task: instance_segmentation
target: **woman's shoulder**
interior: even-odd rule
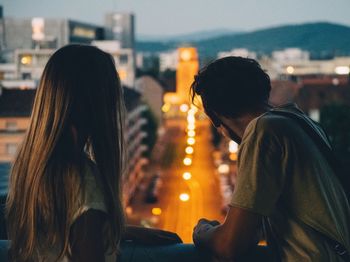
[[[105,205],[103,190],[102,185],[99,179],[99,173],[98,169],[96,165],[92,160],[88,159],[84,164],[83,173],[84,171],[83,178],[83,183],[81,198],[81,203],[75,216],[75,219],[85,212],[91,209],[107,212],[106,203]]]

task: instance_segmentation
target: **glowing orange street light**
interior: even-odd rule
[[[187,120],[189,124],[194,124],[195,123],[195,119],[194,115],[190,115],[190,113],[187,117]]]
[[[155,207],[157,208],[152,208],[152,213],[153,215],[157,215],[157,216],[161,215],[162,211],[161,208],[159,208]]]
[[[188,157],[186,157],[183,161],[184,165],[189,166],[192,164],[192,159]]]
[[[187,129],[190,130],[194,130],[195,128],[195,124],[194,123],[190,123],[187,125]]]
[[[183,179],[186,180],[190,180],[192,176],[190,172],[185,172],[183,175]]]
[[[187,144],[190,145],[194,145],[195,143],[195,139],[191,137],[187,139]]]
[[[194,130],[189,130],[188,133],[189,138],[190,137],[194,137],[196,133],[195,132]]]
[[[229,165],[227,164],[221,164],[220,166],[219,164],[218,171],[220,174],[225,174],[229,173],[230,169]]]
[[[187,202],[190,198],[190,196],[186,193],[182,193],[181,195],[180,193],[179,199],[184,202]]]
[[[194,153],[194,151],[193,147],[189,146],[188,147],[187,146],[185,150],[186,154],[190,155]]]
[[[186,104],[182,104],[180,107],[180,111],[184,113],[188,111],[189,110],[189,106]]]

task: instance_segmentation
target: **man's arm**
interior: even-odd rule
[[[231,207],[229,210],[224,223],[220,225],[215,225],[216,222],[210,221],[204,219],[200,220],[194,230],[193,237],[194,243],[198,246],[211,250],[215,256],[224,259],[234,259],[247,252],[256,242],[257,229],[261,220],[261,216],[252,212],[236,207]]]

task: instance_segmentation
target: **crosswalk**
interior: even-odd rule
[[[5,195],[7,194],[8,188],[8,181],[10,169],[10,164],[8,163],[0,163],[0,196]]]

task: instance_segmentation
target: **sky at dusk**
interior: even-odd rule
[[[0,5],[4,6],[4,15],[11,17],[36,17],[69,18],[81,21],[102,25],[104,21],[104,16],[107,12],[116,11],[133,12],[136,16],[136,31],[138,35],[174,35],[204,30],[221,29],[228,29],[248,31],[284,24],[290,24],[319,21],[325,21],[343,24],[350,26],[350,0],[247,0],[241,1],[231,0],[133,0],[0,0]]]

